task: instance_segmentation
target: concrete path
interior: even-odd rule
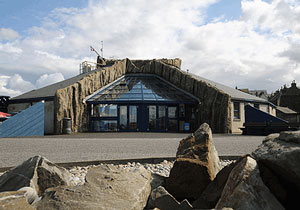
[[[72,135],[61,135],[29,138],[4,138],[0,139],[0,168],[18,165],[30,157],[37,155],[41,155],[53,162],[73,162],[99,160],[122,159],[160,157],[175,157],[178,145],[180,140],[190,134],[162,133],[84,133]],[[213,140],[220,155],[241,155],[249,153],[255,150],[262,141],[264,137],[260,136],[223,135],[217,134],[213,136]]]

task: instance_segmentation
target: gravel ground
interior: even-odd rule
[[[169,177],[170,172],[173,166],[174,161],[169,161],[165,160],[157,164],[142,164],[138,162],[129,162],[126,164],[119,164],[118,166],[125,170],[133,171],[142,167],[149,171],[153,174],[155,174],[166,177]],[[69,170],[72,175],[72,182],[76,185],[83,185],[85,182],[85,177],[87,173],[90,168],[97,167],[96,165],[89,165],[91,166],[81,167],[73,167]],[[228,160],[221,160],[221,164],[222,168],[229,164],[233,162],[234,161]]]
[[[69,162],[99,160],[122,159],[131,159],[157,157],[175,157],[178,145],[180,140],[190,134],[158,133],[92,133],[90,134],[63,135],[29,138],[4,138],[0,139],[0,167],[16,166],[31,157],[37,155],[41,155],[53,162]],[[249,136],[217,134],[213,136],[213,141],[220,156],[233,156],[242,155],[253,152],[265,137],[262,136]]]

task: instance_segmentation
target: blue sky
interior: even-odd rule
[[[285,84],[289,86],[293,80],[300,81],[300,4],[298,0],[236,0],[232,1],[224,0],[191,0],[187,1],[181,0],[81,0],[0,0],[0,95],[6,95],[15,96],[34,89],[77,75],[79,71],[79,64],[86,60],[95,61],[96,57],[94,53],[90,51],[90,45],[100,51],[101,41],[104,41],[104,57],[109,58],[117,58],[148,59],[165,57],[170,58],[178,57],[182,59],[182,69],[221,83],[233,87],[256,89],[266,89],[271,93]]]
[[[207,23],[213,21],[217,18],[221,18],[220,17],[224,20],[232,20],[239,19],[241,16],[242,15],[241,10],[241,2],[237,0],[229,0],[231,1],[226,0],[222,0],[208,7],[207,12],[207,16],[206,21]]]
[[[46,17],[56,8],[60,8],[64,7],[68,8],[71,7],[82,8],[86,6],[87,0],[0,0],[0,23],[1,27],[11,28],[17,31],[21,34],[24,34],[30,27],[37,26],[41,26],[41,20]]]

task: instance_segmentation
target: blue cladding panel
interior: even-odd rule
[[[287,122],[279,118],[269,114],[249,105],[246,105],[245,108],[245,122],[248,123],[262,123],[266,122],[281,123],[287,123]]]
[[[0,137],[9,137],[30,136],[44,136],[44,102],[40,102],[36,104],[6,120],[0,126]]]

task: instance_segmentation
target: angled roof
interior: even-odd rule
[[[193,104],[198,103],[199,99],[192,95],[182,90],[158,76],[151,74],[127,74],[106,87],[101,89],[87,98],[86,101],[88,103],[93,103],[97,104],[102,103],[162,103],[172,103]]]
[[[68,79],[64,80],[60,82],[55,83],[51,85],[46,86],[38,89],[32,90],[21,95],[11,98],[10,101],[27,99],[25,100],[40,98],[49,98],[54,97],[57,90],[63,88],[64,88],[77,82],[78,81],[79,81],[85,76],[88,74],[92,73],[90,72],[82,74],[81,74]]]
[[[220,90],[221,90],[231,96],[232,99],[237,100],[241,100],[251,102],[269,103],[270,105],[270,102],[266,100],[244,92],[238,90],[227,86],[210,80],[194,74],[191,75],[198,79],[206,82],[210,84]]]
[[[293,110],[287,107],[285,107],[277,106],[276,109],[283,113],[288,114],[296,114],[298,113]]]
[[[44,87],[39,89],[33,90],[18,96],[14,97],[10,99],[11,102],[15,101],[32,100],[39,100],[37,99],[47,100],[47,98],[51,100],[53,99],[57,90],[71,85],[79,81],[84,77],[87,75],[100,70],[95,70],[93,71],[78,75],[60,82]],[[250,102],[254,102],[265,103],[273,105],[273,104],[266,100],[255,96],[224,85],[210,80],[199,76],[198,75],[190,74],[191,75],[195,77],[195,78],[206,82],[210,84],[220,90],[221,90],[229,95],[230,95],[233,100],[240,100]]]

